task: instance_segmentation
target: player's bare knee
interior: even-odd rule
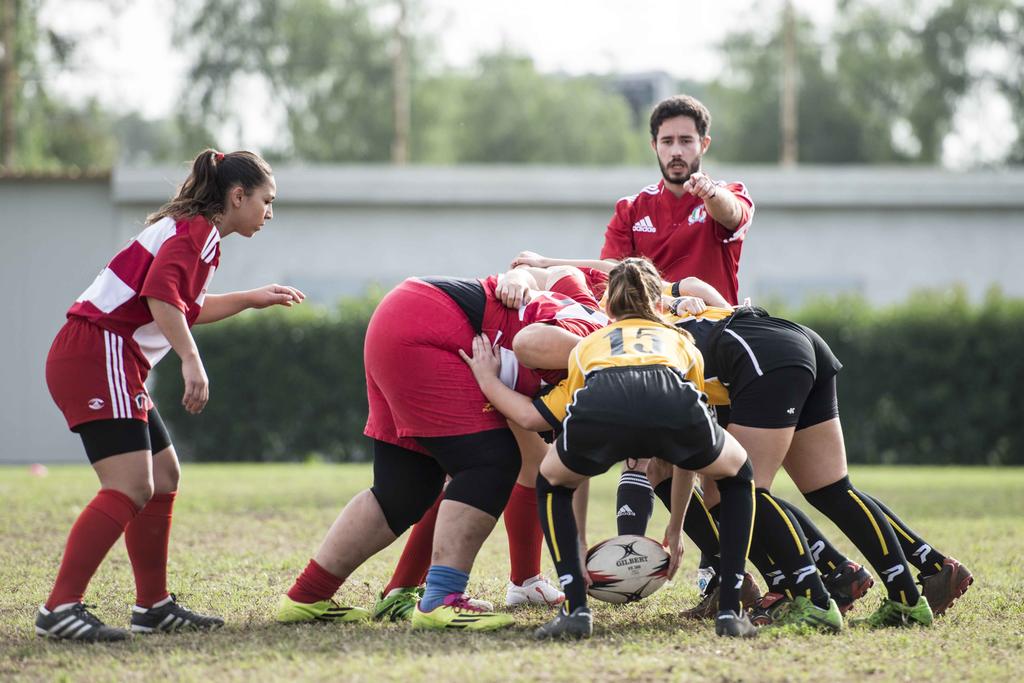
[[[558,460],[557,456],[553,457],[549,456],[541,464],[539,470],[539,474],[552,485],[558,486],[563,485],[565,478],[564,468]]]
[[[163,458],[158,460],[154,458],[154,487],[156,493],[170,493],[178,490],[180,479],[180,466],[176,458]]]
[[[540,328],[547,325],[532,324],[526,326],[515,335],[512,342],[512,349],[520,363],[529,368],[535,367],[535,361],[545,350],[543,342],[543,332]]]
[[[140,508],[144,507],[149,501],[153,497],[155,489],[153,480],[151,478],[132,481],[119,484],[113,487],[126,495]]]
[[[669,463],[659,458],[655,458],[647,461],[646,470],[647,477],[652,487],[656,487],[662,482],[672,477],[673,466]]]

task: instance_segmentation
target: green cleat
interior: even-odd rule
[[[914,606],[905,605],[885,597],[875,612],[865,618],[852,621],[852,626],[876,628],[910,626],[914,625],[929,626],[933,623],[933,615],[927,600],[922,596]]]
[[[446,597],[443,603],[430,612],[422,612],[418,605],[413,611],[411,619],[413,628],[445,630],[491,631],[512,626],[515,621],[510,615],[486,611],[476,606],[463,595],[453,593]]]
[[[752,624],[757,627],[765,627],[773,624],[779,614],[784,614],[791,600],[783,594],[773,592],[769,592],[761,597],[757,602],[755,602],[749,611],[749,617]]]
[[[796,625],[805,625],[822,630],[837,632],[841,631],[843,627],[843,617],[835,600],[830,599],[828,609],[818,608],[808,597],[798,596],[791,601],[784,604],[774,612],[774,621],[768,628]]]
[[[313,603],[301,603],[293,600],[286,595],[281,596],[275,620],[282,623],[323,622],[353,622],[367,619],[371,616],[369,611],[361,608],[341,606],[332,599],[320,601]]]
[[[386,596],[382,595],[373,608],[372,617],[376,620],[388,620],[393,622],[409,620],[418,600],[423,596],[424,587],[402,587],[391,590]]]

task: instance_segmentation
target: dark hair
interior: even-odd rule
[[[225,199],[229,190],[240,185],[247,195],[267,182],[273,173],[268,163],[257,154],[247,151],[238,151],[224,154],[212,149],[206,149],[197,155],[193,162],[191,172],[179,189],[175,197],[147,218],[147,226],[164,217],[190,218],[201,214],[209,220],[225,210]]]
[[[706,106],[694,97],[686,95],[678,95],[665,99],[657,104],[652,112],[650,119],[650,131],[652,139],[656,139],[661,125],[665,121],[672,118],[683,116],[693,119],[698,133],[702,138],[707,135],[711,124],[711,115]]]
[[[608,281],[606,311],[617,320],[628,318],[640,318],[659,323],[663,322],[657,311],[657,304],[661,297],[662,281],[658,272],[648,258],[632,257],[623,260],[610,271]]]

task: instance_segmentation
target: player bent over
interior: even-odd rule
[[[602,473],[637,446],[675,465],[672,513],[666,534],[670,549],[669,577],[677,571],[682,553],[682,525],[695,471],[717,481],[722,495],[721,534],[723,575],[735,578],[724,583],[715,624],[717,635],[749,637],[757,632],[740,607],[739,593],[750,540],[754,506],[752,469],[744,449],[713,420],[703,391],[703,361],[690,336],[661,321],[661,279],[647,259],[629,258],[611,270],[608,286],[607,312],[616,322],[579,342],[570,360],[569,376],[548,393],[534,401],[510,391],[498,380],[501,359],[491,352],[485,336],[474,339],[472,357],[462,354],[490,402],[512,421],[532,430],[560,429],[555,445],[542,462],[537,488],[541,525],[567,598],[557,616],[534,633],[539,638],[590,636],[593,622],[586,601],[572,502],[575,489],[585,480]]]
[[[281,601],[276,620],[287,623],[315,620],[351,621],[368,617],[368,610],[340,606],[332,600],[336,591],[357,567],[388,545],[425,514],[441,493],[446,476],[451,478],[437,513],[431,561],[422,597],[411,613],[414,628],[466,630],[494,630],[512,625],[512,616],[491,612],[464,594],[475,557],[508,501],[520,470],[522,456],[505,418],[490,406],[458,354],[482,331],[494,333],[498,352],[510,358],[505,379],[514,388],[532,394],[540,386],[540,376],[519,367],[512,352],[512,339],[536,322],[547,331],[564,332],[570,341],[557,355],[562,366],[577,340],[605,323],[590,292],[578,291],[593,307],[558,292],[563,286],[578,290],[568,278],[560,278],[546,291],[522,301],[527,288],[516,287],[512,308],[505,304],[500,292],[520,274],[512,273],[473,281],[450,278],[410,278],[388,293],[373,314],[367,330],[364,353],[369,409],[365,433],[374,440],[374,480],[372,488],[359,494],[343,509],[314,557]]]

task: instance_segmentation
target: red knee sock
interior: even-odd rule
[[[540,561],[543,535],[539,522],[536,493],[535,489],[526,487],[516,483],[504,512],[504,519],[509,545],[510,567],[510,580],[517,585],[540,574]]]
[[[176,492],[155,494],[128,525],[125,531],[125,541],[136,583],[136,605],[147,608],[169,596],[166,583],[168,547],[172,518],[172,511]]]
[[[440,505],[444,495],[443,491],[433,505],[414,526],[390,581],[384,589],[383,594],[387,595],[391,590],[401,587],[414,587],[423,584],[431,563],[434,530]]]
[[[297,602],[306,603],[313,603],[332,598],[344,581],[329,572],[312,558],[304,570],[287,593],[288,597]]]
[[[81,602],[88,584],[111,547],[121,535],[138,510],[136,504],[125,494],[112,489],[101,489],[82,511],[76,520],[69,535],[60,568],[52,591],[46,602],[46,608],[51,610],[61,604]]]

